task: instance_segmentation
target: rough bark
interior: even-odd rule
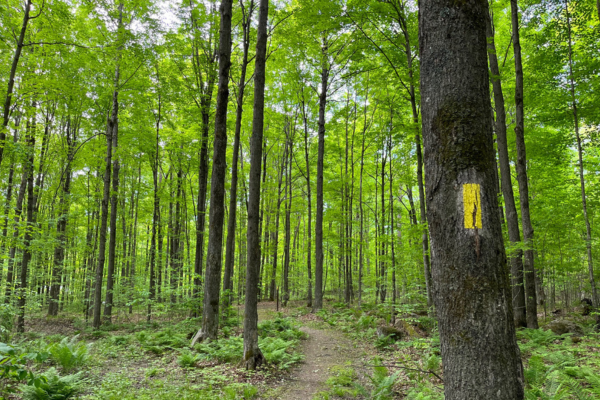
[[[488,41],[488,52],[496,115],[495,125],[500,169],[502,194],[504,199],[506,219],[508,234],[511,245],[516,246],[521,242],[518,218],[513,190],[509,156],[508,151],[505,106],[498,62],[493,34],[491,17],[488,13],[486,20],[486,34]],[[523,281],[523,267],[522,250],[516,248],[510,258],[511,270],[512,302],[515,326],[524,328],[527,324],[526,315],[525,295]]]
[[[510,298],[511,294],[502,235],[501,221],[497,209],[497,184],[494,173],[494,154],[486,47],[485,22],[488,7],[486,1],[421,0],[420,18],[421,91],[423,101],[422,116],[425,151],[425,171],[427,178],[427,214],[431,236],[433,292],[439,323],[446,400],[483,399],[513,400],[524,398],[522,368],[519,349],[517,345]]]
[[[261,249],[260,244],[259,228],[260,204],[260,186],[264,116],[265,68],[266,61],[267,27],[269,0],[260,0],[255,67],[254,107],[252,133],[250,148],[251,154],[251,161],[249,179],[248,218],[247,237],[247,263],[244,326],[244,351],[242,362],[247,369],[253,370],[265,362],[264,357],[258,346],[258,324],[257,299]]]
[[[205,278],[204,302],[202,332],[202,339],[216,339],[218,330],[221,275],[222,267],[222,250],[223,228],[225,210],[224,203],[226,167],[227,137],[227,114],[229,91],[229,76],[231,52],[231,34],[232,0],[222,0],[220,9],[221,18],[219,52],[219,78],[215,119],[215,132],[213,152],[213,164],[211,182],[210,213],[209,218],[209,238],[207,252],[207,264]]]

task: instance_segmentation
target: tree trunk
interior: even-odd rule
[[[152,167],[153,179],[153,206],[152,229],[150,251],[149,295],[149,299],[147,311],[147,322],[150,322],[152,314],[152,305],[156,298],[156,265],[157,229],[159,222],[160,202],[158,181],[159,165],[160,141],[160,126],[162,114],[162,101],[160,92],[160,88],[158,91],[158,111],[155,116],[156,128],[156,141],[154,159]],[[156,68],[157,76],[157,81],[160,83],[158,64]],[[158,257],[160,258],[160,253]]]
[[[119,176],[120,166],[118,157],[113,153],[116,153],[118,146],[118,117],[111,133],[113,156],[112,179],[111,204],[109,236],[108,261],[107,274],[106,294],[104,312],[104,322],[110,324],[112,321],[112,309],[114,294],[113,295],[114,285],[114,276],[116,252],[116,244],[118,204]]]
[[[28,143],[27,156],[24,166],[27,184],[27,207],[26,212],[27,224],[25,230],[23,245],[23,254],[20,275],[19,292],[17,304],[17,311],[18,315],[17,322],[17,332],[22,333],[25,331],[24,326],[25,308],[28,288],[28,269],[32,256],[31,242],[33,237],[33,232],[35,223],[34,214],[36,200],[34,194],[34,167],[35,145],[35,113],[33,114],[31,126],[28,126],[28,130],[27,145]],[[36,104],[34,100],[33,105],[35,111]]]
[[[27,30],[27,26],[30,19],[30,12],[32,4],[32,0],[27,0],[24,11],[23,22],[11,66],[11,70],[10,70],[6,96],[3,109],[3,124],[1,129],[0,127],[0,165],[1,165],[4,153],[6,134],[10,117],[10,108],[12,100],[12,95],[14,87],[16,73],[24,43],[24,38]]]
[[[330,71],[328,61],[328,41],[323,37],[322,50],[321,92],[319,96],[318,142],[317,182],[317,196],[316,213],[315,236],[315,253],[316,257],[315,270],[315,299],[313,307],[313,311],[319,311],[323,306],[323,206],[323,179],[325,135],[325,117],[327,102],[328,83]]]
[[[289,119],[286,124],[287,143],[289,159],[284,165],[287,165],[286,172],[286,205],[285,234],[284,259],[283,284],[283,296],[282,305],[285,307],[290,298],[289,285],[290,253],[291,229],[291,218],[292,196],[292,175],[293,145],[292,128]]]
[[[501,176],[501,187],[505,205],[505,210],[508,234],[511,245],[516,247],[513,254],[510,258],[511,270],[512,301],[515,327],[523,327],[527,326],[526,314],[525,295],[523,283],[523,269],[522,250],[517,247],[521,241],[519,227],[518,216],[516,208],[513,190],[509,156],[508,151],[505,108],[499,69],[491,21],[490,13],[486,19],[486,35],[488,39],[488,53],[492,82],[496,115],[495,128],[497,138],[498,154]]]
[[[427,211],[432,247],[432,271],[434,300],[438,315],[446,400],[493,398],[511,400],[524,399],[522,366],[514,327],[500,217],[497,211],[497,183],[494,172],[494,154],[486,47],[485,20],[488,10],[487,2],[459,3],[449,0],[421,0],[420,17],[421,91],[423,102],[422,116],[425,150],[425,173],[427,177]]]
[[[600,299],[598,295],[594,274],[594,270],[592,254],[592,235],[590,222],[588,214],[585,184],[582,143],[579,128],[579,123],[576,94],[575,89],[575,82],[573,72],[573,61],[572,34],[568,0],[565,9],[567,18],[569,59],[569,75],[573,117],[577,143],[578,156],[579,166],[578,164],[582,202],[583,215],[586,226],[586,245],[588,266],[589,278],[592,291],[593,303],[593,307],[597,309],[600,305]],[[600,328],[600,315],[596,315],[596,329]]]
[[[252,15],[254,8],[254,1],[251,0],[250,5],[247,11],[243,6],[243,2],[241,2],[243,15],[242,25],[243,41],[243,58],[240,66],[241,73],[238,85],[236,120],[231,172],[231,182],[229,198],[229,216],[227,228],[227,235],[225,257],[225,273],[223,287],[227,294],[224,300],[224,306],[227,307],[231,304],[232,298],[233,284],[232,280],[235,254],[235,240],[237,205],[238,163],[240,148],[240,137],[243,113],[244,93],[246,85],[246,74],[248,62],[248,56],[250,41],[250,30]]]
[[[302,86],[302,113],[304,128],[304,150],[306,169],[307,201],[308,210],[307,225],[307,272],[308,276],[307,295],[307,307],[312,307],[313,303],[312,288],[312,200],[310,174],[309,150],[308,139],[308,119],[304,95],[304,86]]]
[[[224,205],[227,141],[227,114],[229,91],[229,76],[231,52],[231,34],[232,0],[222,0],[220,8],[221,18],[219,52],[219,78],[216,110],[215,115],[215,132],[213,152],[213,166],[212,170],[209,225],[209,237],[207,253],[207,265],[206,269],[202,331],[202,339],[216,339],[218,331],[220,291],[222,264],[222,243],[224,215]]]
[[[525,295],[527,327],[531,329],[538,329],[537,310],[537,303],[535,285],[535,278],[533,244],[534,234],[530,216],[526,150],[524,136],[524,117],[523,94],[523,75],[519,29],[519,20],[517,0],[511,0],[511,5],[513,40],[513,44],[515,59],[515,73],[516,77],[515,96],[516,119],[515,130],[517,153],[517,160],[515,164],[519,188],[523,237],[525,245],[524,269],[525,285]]]
[[[53,316],[58,316],[58,300],[60,288],[60,280],[63,273],[63,265],[65,257],[66,237],[66,233],[70,201],[70,188],[72,176],[72,170],[71,163],[74,153],[76,144],[75,139],[76,127],[71,127],[70,121],[68,121],[66,131],[66,138],[68,147],[67,158],[64,174],[65,181],[62,185],[62,190],[61,197],[59,201],[59,214],[57,226],[57,235],[58,243],[54,251],[54,267],[52,271],[52,282],[50,287],[50,291],[48,309],[48,315]],[[73,133],[71,138],[71,132]]]
[[[249,179],[248,219],[247,236],[247,264],[244,324],[244,351],[242,363],[247,369],[252,370],[261,365],[265,360],[258,346],[258,318],[257,305],[258,283],[261,251],[260,246],[259,228],[260,200],[260,182],[263,138],[265,74],[267,35],[267,27],[269,0],[260,0],[256,50],[253,125],[253,129],[250,148],[251,152],[251,161]]]
[[[107,123],[107,129],[106,133],[107,143],[106,164],[104,176],[104,182],[100,228],[99,237],[99,249],[94,286],[94,309],[93,328],[98,329],[101,324],[102,289],[106,244],[106,238],[108,218],[108,206],[110,195],[111,173],[113,135],[117,135],[118,129],[118,124],[119,102],[118,102],[120,70],[120,50],[117,54],[114,81],[114,88],[112,102],[111,113]],[[119,30],[122,30],[122,16],[123,4],[119,3]]]

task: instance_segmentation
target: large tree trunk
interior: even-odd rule
[[[235,132],[233,150],[231,172],[231,182],[229,198],[229,215],[227,229],[227,234],[225,256],[225,271],[223,287],[227,294],[224,300],[224,306],[228,308],[233,298],[233,271],[235,255],[235,239],[237,204],[238,164],[240,148],[240,139],[243,111],[244,95],[246,84],[246,74],[248,62],[248,56],[250,41],[250,30],[252,14],[254,10],[254,1],[252,0],[247,11],[243,6],[243,2],[241,2],[243,14],[242,26],[243,40],[243,58],[240,66],[241,73],[238,85],[238,89]]]
[[[593,307],[597,309],[600,305],[600,299],[598,295],[594,274],[594,270],[592,254],[592,235],[590,222],[588,214],[585,184],[582,143],[579,128],[579,123],[576,94],[575,89],[575,82],[573,72],[573,62],[572,33],[570,19],[570,15],[567,2],[565,9],[566,13],[568,34],[569,64],[569,75],[573,117],[577,143],[578,157],[578,164],[582,202],[583,215],[586,226],[586,243],[588,266],[589,278],[592,291],[593,303]],[[600,328],[600,315],[596,315],[596,329]]]
[[[524,398],[522,366],[516,339],[500,217],[497,208],[497,183],[494,172],[494,154],[485,29],[488,7],[486,2],[457,3],[451,0],[420,0],[421,95],[424,100],[422,112],[425,153],[425,171],[427,178],[427,211],[432,247],[432,272],[434,300],[438,315],[446,400],[482,399],[515,400]]]
[[[328,41],[323,37],[322,50],[321,92],[319,96],[318,142],[317,181],[316,223],[315,226],[315,253],[316,257],[315,270],[315,300],[313,306],[313,311],[319,311],[323,306],[323,206],[323,176],[325,136],[325,115],[327,103],[327,99],[328,83],[330,72],[328,61]]]
[[[247,236],[247,263],[244,326],[244,351],[242,363],[247,369],[254,370],[265,361],[264,357],[258,346],[258,325],[257,298],[261,249],[260,248],[259,226],[260,202],[260,185],[264,119],[264,104],[267,27],[269,0],[260,0],[259,15],[259,21],[257,35],[255,70],[254,105],[252,136],[250,148],[251,154],[251,161],[249,179],[248,219]]]
[[[18,66],[24,43],[24,38],[27,30],[27,26],[30,19],[30,13],[32,4],[32,0],[27,0],[24,11],[23,21],[17,44],[13,58],[10,71],[5,101],[4,100],[3,115],[3,124],[0,130],[0,165],[1,165],[4,153],[6,134],[10,117],[10,108],[12,100],[12,95],[14,87],[16,72]]]
[[[209,218],[209,237],[207,253],[207,264],[205,278],[204,302],[202,332],[202,339],[216,339],[218,331],[220,290],[222,265],[222,243],[224,215],[224,205],[227,141],[227,114],[229,91],[229,76],[231,52],[231,34],[232,0],[222,0],[220,8],[221,18],[219,52],[219,78],[216,110],[215,115],[215,132],[213,152],[213,164],[211,182],[210,213]]]
[[[517,246],[521,240],[520,236],[519,225],[513,190],[509,156],[508,151],[505,108],[498,62],[494,40],[494,34],[492,30],[491,15],[486,20],[486,33],[488,40],[488,53],[493,87],[494,101],[496,114],[495,129],[497,138],[498,154],[501,176],[501,188],[504,200],[508,234],[511,245]],[[525,327],[527,323],[526,316],[525,294],[523,283],[523,269],[522,250],[516,248],[510,260],[511,268],[512,299],[515,327]]]

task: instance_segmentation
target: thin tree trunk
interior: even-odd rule
[[[322,54],[321,89],[319,96],[318,142],[317,181],[317,195],[315,237],[315,253],[316,257],[315,270],[315,300],[313,306],[313,311],[319,311],[323,306],[323,210],[324,206],[323,201],[323,177],[325,137],[325,117],[327,101],[328,82],[330,71],[327,58],[328,54],[328,43],[324,37],[321,50]]]
[[[118,207],[119,176],[120,166],[119,160],[116,154],[118,146],[118,118],[113,129],[111,137],[112,141],[113,158],[112,177],[111,206],[110,219],[108,256],[107,275],[106,292],[104,312],[104,322],[110,324],[112,321],[112,310],[114,294],[114,278],[116,251],[116,243]]]
[[[592,254],[592,235],[590,222],[588,214],[584,172],[582,143],[579,128],[579,121],[573,69],[572,33],[570,20],[569,3],[567,0],[565,8],[567,20],[569,59],[569,75],[573,117],[577,143],[578,157],[578,166],[580,182],[583,214],[586,227],[586,245],[588,266],[589,278],[592,291],[592,297],[593,307],[597,309],[600,305],[600,299],[598,295],[594,274],[594,270]],[[596,315],[596,329],[600,328],[600,316]]]
[[[287,165],[286,178],[286,210],[285,231],[284,260],[283,283],[283,299],[282,303],[285,308],[290,298],[289,287],[290,252],[291,230],[291,218],[292,196],[292,175],[293,143],[292,128],[288,119],[287,124],[287,143],[289,159],[285,164]]]
[[[242,24],[243,44],[243,58],[240,66],[241,73],[238,85],[236,120],[231,172],[231,182],[229,198],[229,216],[227,228],[227,235],[225,257],[225,273],[223,287],[227,294],[224,300],[224,306],[227,307],[231,304],[232,298],[233,284],[232,280],[235,255],[235,240],[237,205],[238,163],[240,148],[240,139],[243,111],[244,95],[246,84],[246,75],[250,42],[250,30],[252,15],[254,8],[254,1],[252,0],[247,11],[243,5],[243,1],[240,2],[243,14]]]
[[[516,337],[510,297],[511,291],[508,277],[500,217],[497,208],[497,184],[494,171],[495,166],[487,58],[485,21],[488,11],[488,2],[457,3],[452,0],[420,0],[420,14],[421,98],[428,100],[423,102],[422,114],[428,199],[427,210],[432,246],[432,271],[434,300],[439,322],[445,396],[446,400],[482,399],[519,400],[524,398],[522,364]]]
[[[36,200],[34,194],[34,167],[35,145],[35,134],[36,126],[34,113],[32,120],[31,126],[28,127],[28,135],[27,140],[28,148],[28,152],[25,164],[27,187],[27,207],[26,212],[27,224],[25,230],[23,245],[23,254],[21,266],[19,290],[17,305],[17,311],[18,315],[17,322],[17,332],[22,334],[25,330],[24,323],[25,309],[28,287],[28,269],[32,254],[31,244],[35,222],[34,215]],[[36,104],[34,100],[33,105],[35,111]]]
[[[505,108],[499,69],[492,27],[491,15],[486,20],[486,33],[488,40],[488,53],[492,82],[496,115],[495,128],[497,138],[498,154],[501,176],[501,187],[505,205],[505,210],[508,234],[511,245],[516,247],[510,259],[511,269],[512,302],[516,327],[523,327],[527,326],[526,314],[525,295],[523,283],[523,267],[522,250],[518,246],[521,240],[520,236],[519,225],[513,190],[509,156],[508,151]]]
[[[308,119],[304,95],[304,86],[302,86],[302,114],[304,126],[304,147],[306,170],[307,199],[308,213],[307,222],[308,220],[307,229],[307,271],[308,275],[307,298],[307,307],[312,307],[313,303],[312,288],[312,196],[311,192],[310,169],[309,154],[308,135],[309,137],[308,128]]]
[[[267,27],[269,0],[260,0],[256,50],[254,99],[253,130],[250,148],[251,152],[251,161],[249,179],[248,223],[247,232],[247,263],[244,324],[244,352],[242,362],[247,369],[252,370],[261,365],[265,360],[258,346],[258,322],[257,301],[260,258],[259,218],[260,210],[260,185],[264,116],[265,66],[266,62],[267,32]]]
[[[152,166],[153,180],[153,187],[154,191],[153,196],[154,200],[153,205],[152,232],[150,252],[149,296],[149,299],[147,311],[147,321],[150,322],[152,315],[152,305],[156,298],[156,267],[157,227],[159,223],[160,202],[158,181],[159,165],[160,141],[160,126],[162,114],[162,101],[159,87],[158,92],[158,109],[155,115],[156,128],[156,139],[154,161]],[[158,65],[156,66],[157,80],[160,84],[159,72]]]
[[[104,182],[100,228],[99,237],[99,249],[94,286],[94,309],[93,328],[98,329],[101,324],[102,289],[106,244],[106,239],[108,220],[108,205],[110,197],[111,171],[112,157],[113,135],[117,135],[118,129],[118,124],[119,102],[118,102],[120,70],[120,50],[117,54],[114,81],[114,88],[112,102],[111,113],[107,123],[107,129],[106,133],[107,143],[106,164],[104,176]],[[123,3],[119,3],[119,30],[122,30],[122,19]]]
[[[76,145],[75,140],[76,127],[71,127],[70,121],[68,121],[66,131],[66,138],[68,147],[67,160],[64,173],[64,182],[62,186],[62,190],[61,197],[59,201],[59,214],[57,228],[58,243],[54,251],[54,267],[52,271],[52,282],[50,288],[48,311],[48,315],[53,316],[58,316],[58,300],[60,288],[60,280],[63,273],[63,265],[65,257],[66,238],[66,234],[70,201],[70,188],[72,176],[72,172],[71,161],[73,157]]]
[[[0,166],[3,159],[6,136],[6,129],[7,131],[10,117],[10,109],[15,80],[16,73],[24,44],[24,40],[29,20],[31,19],[30,14],[32,4],[32,0],[26,0],[24,12],[23,21],[17,44],[13,58],[9,75],[7,90],[3,110],[3,124],[1,129],[0,127]],[[32,18],[37,18],[38,15]]]
[[[519,20],[517,0],[511,0],[511,5],[513,40],[513,45],[515,60],[515,73],[516,77],[515,96],[516,119],[515,130],[517,153],[516,169],[519,188],[523,237],[525,245],[524,260],[525,295],[527,327],[531,329],[538,329],[537,310],[537,303],[535,285],[535,275],[533,245],[534,234],[530,216],[526,150],[524,136],[524,117],[523,94],[523,75],[519,29]]]

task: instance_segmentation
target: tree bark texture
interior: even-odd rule
[[[211,182],[210,213],[209,218],[209,237],[207,253],[207,264],[205,278],[205,284],[202,335],[203,339],[216,339],[218,330],[222,256],[223,227],[225,210],[224,203],[226,167],[227,137],[227,113],[229,93],[229,76],[231,52],[231,34],[232,0],[223,0],[220,7],[221,19],[219,53],[219,78],[215,119],[215,133],[213,151],[213,164]]]
[[[258,346],[258,314],[257,310],[259,273],[261,253],[260,244],[259,220],[260,214],[260,187],[264,119],[264,103],[267,35],[267,27],[269,0],[260,0],[256,52],[254,84],[254,107],[252,133],[250,148],[251,154],[251,161],[249,178],[248,220],[247,233],[247,260],[244,327],[244,351],[242,363],[247,369],[253,370],[266,361]]]
[[[433,293],[439,322],[446,400],[483,399],[514,400],[524,398],[521,358],[516,339],[500,217],[497,211],[497,183],[494,172],[494,154],[486,47],[485,23],[488,7],[486,1],[421,0],[420,18],[421,90],[427,188],[427,214],[431,237]]]

